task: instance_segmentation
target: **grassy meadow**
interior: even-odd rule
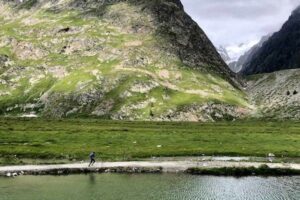
[[[154,157],[171,156],[189,156],[214,155],[243,156],[265,156],[269,153],[273,153],[279,157],[300,157],[300,122],[259,122],[255,121],[235,122],[201,123],[175,122],[141,122],[107,121],[92,119],[73,119],[57,120],[10,118],[0,118],[0,165],[11,164],[34,163],[35,160],[44,160],[52,163],[61,162],[74,162],[88,159],[88,155],[90,151],[95,151],[102,160],[131,160]]]

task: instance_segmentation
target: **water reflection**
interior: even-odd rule
[[[89,177],[89,182],[91,185],[95,185],[96,183],[95,178],[96,180],[95,176],[96,175],[92,173],[88,175]]]
[[[29,200],[36,199],[51,200],[55,199],[74,200],[90,200],[94,199],[113,200],[175,200],[200,200],[204,199],[227,200],[300,200],[300,177],[273,177],[269,178],[253,177],[242,178],[202,176],[178,175],[174,174],[152,175],[145,175],[91,174],[86,175],[80,175],[56,177],[52,176],[26,176],[9,179],[0,178],[0,199],[11,200]]]

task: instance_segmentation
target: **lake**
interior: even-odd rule
[[[161,200],[199,200],[205,199],[218,200],[218,199],[227,200],[300,200],[300,176],[288,177],[271,177],[267,178],[259,177],[246,177],[242,178],[226,177],[204,176],[197,176],[181,174],[136,174],[132,175],[126,174],[88,174],[86,175],[54,176],[22,176],[14,178],[0,178],[0,200],[91,200]]]

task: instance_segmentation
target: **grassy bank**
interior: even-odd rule
[[[133,122],[115,121],[104,121],[88,119],[51,120],[35,119],[12,119],[0,118],[0,164],[12,164],[35,163],[36,161],[48,163],[79,161],[86,159],[90,151],[95,151],[102,160],[130,160],[157,156],[198,156],[203,154],[208,155],[251,156],[265,156],[269,153],[272,153],[279,157],[300,157],[300,122],[234,122],[210,123],[206,124],[200,123]]]

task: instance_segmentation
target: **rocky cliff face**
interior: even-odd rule
[[[179,0],[120,0],[116,1],[94,0],[30,0],[16,1],[2,0],[0,4],[0,114],[5,115],[14,115],[60,117],[88,116],[115,119],[140,120],[172,120],[211,121],[221,119],[231,119],[244,116],[248,109],[248,104],[243,93],[237,86],[237,81],[202,30],[184,11],[183,7]]]
[[[298,7],[292,14],[288,20],[283,26],[281,30],[270,37],[264,44],[252,57],[250,62],[245,65],[241,72],[242,74],[247,75],[262,73],[268,73],[280,70],[300,68],[300,7]]]

